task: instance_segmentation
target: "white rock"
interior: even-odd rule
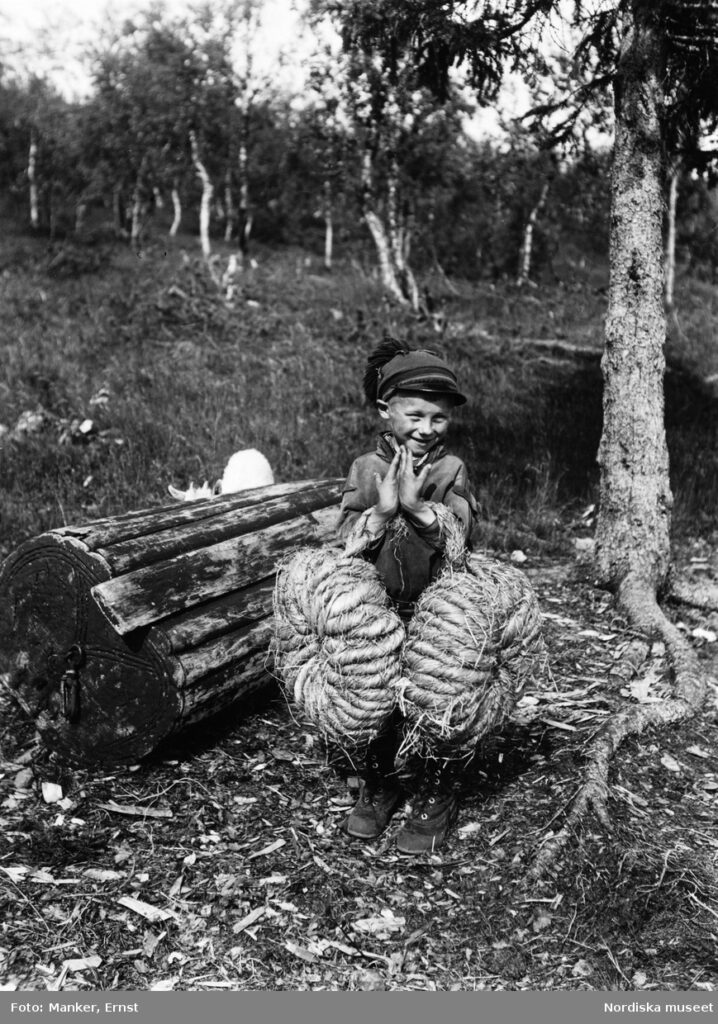
[[[577,553],[591,553],[595,547],[595,542],[593,538],[589,537],[574,538],[574,548]]]
[[[31,788],[34,778],[32,769],[26,768],[16,774],[14,781],[16,791],[23,791]]]
[[[63,792],[61,787],[57,784],[49,782],[42,782],[42,795],[45,802],[49,804],[58,802],[63,799]]]

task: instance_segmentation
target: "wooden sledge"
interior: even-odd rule
[[[9,687],[52,749],[75,764],[136,762],[166,737],[247,697],[271,681],[266,668],[276,562],[298,547],[331,540],[341,491],[341,479],[273,485],[227,496],[139,511],[78,526],[56,529],[28,541],[9,557],[0,571],[0,601],[11,618]]]

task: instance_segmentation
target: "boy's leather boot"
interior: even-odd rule
[[[454,764],[431,760],[427,762],[418,792],[412,801],[411,812],[397,837],[397,849],[401,854],[416,855],[437,850],[444,842],[450,827],[458,813],[457,774]]]
[[[352,837],[368,840],[378,837],[386,828],[393,813],[402,801],[403,795],[394,767],[394,759],[396,748],[395,736],[389,735],[380,737],[370,743],[367,755],[367,761],[359,797],[345,822],[345,830]]]

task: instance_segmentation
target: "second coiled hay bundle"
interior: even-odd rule
[[[326,738],[346,747],[364,746],[379,733],[395,707],[395,685],[401,674],[401,649],[405,635],[403,625],[394,610],[373,566],[363,560],[336,554],[329,550],[303,549],[278,568],[274,597],[275,631],[272,646],[276,670],[289,696]]]
[[[325,737],[346,748],[359,748],[379,734],[397,706],[406,720],[403,753],[460,758],[471,754],[484,736],[501,725],[512,710],[526,680],[543,670],[544,652],[537,599],[527,578],[517,567],[483,556],[466,554],[463,527],[446,506],[432,505],[441,528],[444,545],[444,566],[439,576],[421,594],[407,632],[393,608],[374,566],[360,558],[337,554],[325,548],[299,551],[278,569],[274,603],[275,625],[273,648],[276,671],[291,698]],[[407,528],[399,516],[390,528],[399,531]]]
[[[513,566],[481,555],[471,555],[457,565],[449,565],[425,590],[418,600],[403,652],[404,674],[398,685],[399,705],[408,722],[407,752],[430,753],[456,757],[470,754],[484,735],[498,727],[510,713],[526,681],[542,672],[545,656],[540,627],[540,613],[534,591],[524,573]]]

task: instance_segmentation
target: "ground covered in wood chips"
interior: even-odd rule
[[[321,744],[276,695],[260,706],[176,739],[141,765],[105,770],[68,769],[36,742],[33,724],[4,696],[0,726],[0,980],[5,990],[269,989],[274,990],[496,990],[500,989],[713,990],[718,984],[718,725],[714,687],[704,714],[681,728],[627,742],[614,761],[611,779],[612,834],[591,820],[550,877],[532,886],[525,881],[534,854],[560,820],[579,782],[584,745],[616,708],[660,698],[665,686],[663,652],[628,630],[607,595],[593,589],[574,564],[529,560],[525,565],[540,596],[552,666],[551,677],[523,698],[512,723],[486,746],[465,780],[460,817],[444,851],[414,861],[397,854],[391,841],[402,815],[378,843],[362,844],[341,831],[355,781],[328,766]],[[674,609],[709,666],[717,623]]]

